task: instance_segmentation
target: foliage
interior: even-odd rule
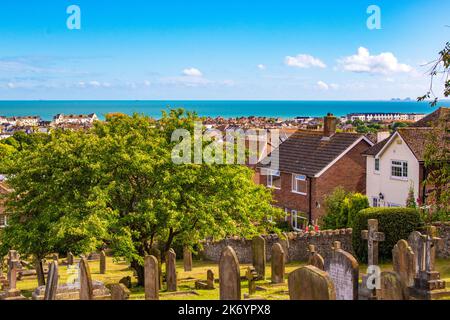
[[[325,214],[322,220],[322,229],[337,229],[350,227],[354,218],[359,211],[370,206],[367,197],[359,193],[355,193],[347,192],[343,187],[336,187],[331,194],[325,197]]]
[[[361,237],[361,230],[367,230],[368,225],[367,221],[370,219],[377,219],[379,224],[379,231],[385,233],[385,241],[381,242],[379,246],[379,256],[381,260],[388,261],[392,259],[392,250],[396,243],[401,239],[407,239],[411,232],[418,229],[423,224],[418,210],[410,208],[385,208],[375,207],[362,210],[355,216],[352,227],[353,228],[352,237],[353,249],[355,253],[360,261],[367,262],[367,240],[363,240]]]
[[[414,193],[414,189],[412,185],[411,185],[409,189],[408,196],[406,200],[406,207],[409,208],[414,208],[415,210],[416,206],[417,208],[416,201]]]
[[[16,153],[10,161],[5,161],[4,172],[11,176],[10,183],[14,191],[9,198],[8,207],[12,214],[4,234],[4,249],[13,247],[24,253],[40,256],[55,251],[80,253],[95,249],[105,244],[109,246],[116,257],[125,257],[137,272],[139,282],[143,284],[143,258],[156,243],[162,244],[163,250],[168,250],[174,242],[191,246],[207,236],[220,238],[229,235],[250,237],[256,234],[279,230],[265,218],[271,215],[275,221],[283,216],[282,210],[273,208],[271,191],[253,182],[251,169],[240,165],[200,164],[175,164],[172,160],[172,150],[179,141],[172,141],[172,134],[175,129],[183,129],[192,134],[197,115],[179,110],[172,110],[156,120],[143,116],[109,115],[106,122],[99,122],[88,132],[57,131],[51,134],[51,141],[36,148],[26,148]]]

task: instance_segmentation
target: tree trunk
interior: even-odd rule
[[[44,286],[46,282],[43,268],[42,259],[38,258],[36,258],[35,262],[35,266],[38,283],[38,286]]]
[[[138,261],[136,260],[132,260],[131,263],[131,268],[133,268],[136,272],[137,277],[138,281],[138,286],[144,286],[144,266],[140,265]]]

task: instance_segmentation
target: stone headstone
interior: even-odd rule
[[[374,265],[378,265],[378,247],[379,247],[378,243],[384,241],[385,237],[384,233],[378,231],[378,219],[368,219],[368,230],[363,230],[361,234],[363,239],[368,241],[368,266]]]
[[[83,257],[83,258],[80,259],[79,266],[79,272],[80,290],[79,294],[80,298],[80,300],[93,300],[93,287],[90,269],[87,259]]]
[[[67,257],[67,264],[69,265],[73,265],[74,263],[74,255],[70,252],[68,252]]]
[[[22,295],[20,290],[16,288],[18,270],[21,266],[18,253],[14,250],[10,250],[8,254],[8,289],[6,292],[0,293],[0,300],[26,300],[26,298]]]
[[[308,265],[295,270],[289,274],[288,281],[289,295],[291,300],[336,300],[336,295],[334,285],[327,273],[313,266]]]
[[[261,279],[265,280],[266,257],[266,246],[265,239],[261,236],[257,236],[252,239],[252,263],[258,275],[259,279]]]
[[[80,296],[80,282],[76,282],[74,283],[63,283],[58,285],[55,300],[79,300]],[[93,290],[93,300],[111,300],[111,293],[109,289],[100,281],[92,280]],[[36,288],[32,294],[32,300],[44,300],[45,290],[46,292],[46,286],[40,286]]]
[[[126,277],[121,278],[119,282],[120,283],[124,285],[129,289],[132,287],[132,281],[130,276],[126,276]]]
[[[183,250],[183,260],[184,270],[185,272],[192,271],[192,253],[189,247],[184,247]]]
[[[207,272],[207,289],[209,289],[211,290],[215,288],[214,285],[214,272],[212,270],[208,269]]]
[[[59,274],[58,261],[54,260],[51,265],[48,274],[45,292],[44,299],[45,300],[55,300],[57,291]]]
[[[285,258],[285,263],[288,263],[289,261],[289,246],[290,248],[289,239],[287,233],[284,232],[281,239],[280,238],[280,243],[282,247],[285,254],[284,256]]]
[[[308,248],[309,254],[308,265],[311,265],[316,267],[321,270],[324,270],[324,258],[318,253],[317,252],[314,245],[309,245],[309,250]]]
[[[99,270],[100,274],[106,274],[106,254],[104,250],[103,249],[100,253],[99,266]]]
[[[166,256],[166,275],[167,287],[167,291],[172,292],[177,291],[177,283],[176,262],[176,254],[174,250],[173,249],[169,249]]]
[[[414,254],[414,264],[415,276],[417,276],[420,269],[419,262],[421,259],[422,250],[421,245],[421,239],[422,235],[421,233],[417,231],[413,231],[409,236],[407,241],[412,250]]]
[[[111,300],[128,300],[131,294],[129,289],[124,285],[120,283],[118,284],[112,284],[110,287],[111,296]]]
[[[254,267],[253,266],[249,266],[247,269],[246,274],[246,278],[248,282],[249,296],[253,295],[256,291],[256,280],[258,279],[258,275]]]
[[[241,300],[241,293],[240,272],[238,259],[235,252],[232,247],[228,246],[222,250],[219,262],[219,280],[220,296],[220,300]]]
[[[145,279],[145,300],[159,300],[159,270],[158,261],[155,256],[150,255],[145,257],[144,265]]]
[[[399,240],[392,250],[393,262],[393,268],[395,272],[399,275],[401,280],[406,287],[413,286],[416,273],[416,262],[415,255],[412,249],[405,240]]]
[[[276,243],[272,246],[271,263],[271,279],[272,283],[283,283],[284,281],[285,267],[285,254],[283,249],[280,243]]]
[[[406,288],[403,283],[399,274],[395,272],[389,271],[383,271],[380,276],[380,281],[381,287],[378,291],[377,296],[380,300],[407,300],[408,298]]]
[[[159,288],[162,288],[163,286],[163,280],[162,282],[163,277],[162,268],[161,255],[161,251],[157,248],[156,247],[152,247],[149,251],[149,255],[151,255],[155,257],[158,261],[158,265],[159,283]]]
[[[356,259],[349,253],[341,249],[340,242],[336,241],[330,257],[325,264],[325,269],[333,283],[336,293],[336,300],[358,300],[358,289],[359,269],[359,265]]]

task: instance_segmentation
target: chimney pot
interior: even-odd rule
[[[331,113],[328,113],[327,116],[324,117],[324,137],[330,137],[336,133],[336,129],[337,121],[336,117]]]

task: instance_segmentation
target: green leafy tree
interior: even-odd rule
[[[343,203],[349,193],[343,188],[339,186],[333,190],[333,192],[325,197],[324,206],[325,210],[325,214],[322,218],[322,225],[323,229],[335,229],[344,228],[346,225],[341,216]]]
[[[414,189],[412,185],[411,185],[409,189],[408,196],[406,202],[406,207],[409,208],[417,208],[416,201],[414,193]]]

